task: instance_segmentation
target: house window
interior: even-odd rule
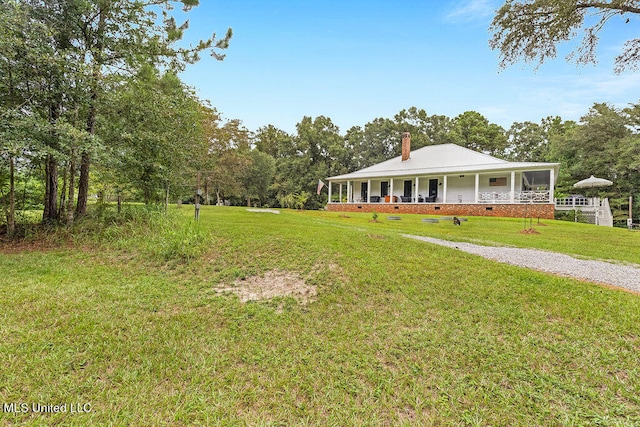
[[[507,178],[505,177],[500,177],[498,178],[489,178],[489,186],[506,186],[507,184]]]

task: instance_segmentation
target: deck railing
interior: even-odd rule
[[[570,197],[568,198],[559,198],[555,199],[555,205],[558,207],[595,207],[600,205],[600,198]]]
[[[561,198],[555,199],[555,209],[561,211],[575,211],[575,221],[578,221],[578,216],[577,212],[581,212],[581,216],[589,223],[598,225],[609,226],[613,226],[613,218],[609,203],[608,198],[601,199],[598,197],[591,198],[579,197],[570,197],[568,198]]]
[[[514,203],[550,203],[550,192],[546,190],[534,190],[532,191],[516,191],[513,196]],[[478,201],[481,203],[507,203],[511,202],[512,192],[482,192],[478,194]]]

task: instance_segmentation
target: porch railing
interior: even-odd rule
[[[551,203],[550,192],[547,190],[533,190],[531,191],[515,191],[513,198],[513,203],[521,204],[526,203],[540,204],[547,203]],[[478,193],[478,203],[511,203],[511,192],[508,191],[504,192],[482,192]],[[420,196],[416,202],[416,197],[408,198],[397,196],[392,203],[433,203]],[[370,203],[385,203],[385,198],[380,196],[371,196]],[[356,197],[350,201],[346,201],[346,203],[367,203],[367,199],[360,197]],[[447,201],[449,203],[461,202],[461,195],[457,198],[450,195]],[[561,206],[564,203],[570,203],[562,199],[556,199],[556,206]],[[345,203],[334,198],[330,203]],[[577,201],[575,206],[579,203],[588,203],[588,201]],[[442,203],[441,198],[438,203]]]
[[[516,191],[514,195],[514,203],[550,203],[550,192],[547,190],[534,190],[532,191]],[[507,203],[511,202],[511,192],[482,192],[478,194],[478,201],[481,203]]]
[[[555,199],[555,203],[557,207],[592,207],[599,206],[600,202],[599,198],[570,197],[568,198],[559,198]]]

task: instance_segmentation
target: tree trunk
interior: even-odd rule
[[[65,166],[63,173],[63,185],[60,191],[60,195],[58,207],[58,216],[63,222],[66,217],[66,205],[67,183],[67,167]]]
[[[169,199],[170,195],[169,188],[169,182],[167,182],[166,185],[166,189],[164,205],[164,212],[166,213],[168,209]]]
[[[45,163],[45,186],[44,203],[44,207],[43,212],[42,221],[45,222],[49,215],[49,206],[46,202],[49,198],[50,189],[49,184],[48,175],[49,177],[48,167],[48,163]],[[26,193],[26,184],[25,186],[25,195]]]
[[[92,73],[91,92],[88,110],[87,123],[87,132],[91,135],[95,135],[97,112],[98,93],[101,80],[101,69],[103,61],[103,48],[104,50],[103,40],[106,24],[106,10],[101,9],[96,34],[96,40]],[[86,151],[83,151],[81,156],[80,177],[78,188],[78,198],[76,208],[76,217],[85,215],[87,207],[89,184],[90,154]]]
[[[216,188],[216,195],[217,201],[217,205],[220,206],[222,205],[220,196],[220,192],[219,188]]]
[[[80,178],[78,188],[78,197],[75,214],[76,217],[82,216],[86,214],[88,196],[89,178],[90,158],[88,152],[83,152],[81,157]]]
[[[247,207],[251,207],[251,200],[250,196],[247,196]]]
[[[58,220],[58,211],[57,207],[58,191],[58,165],[53,155],[48,155],[45,171],[46,171],[46,178],[45,204],[43,218],[43,222],[48,223],[52,223]]]
[[[68,223],[72,223],[74,214],[73,211],[74,196],[75,184],[75,154],[72,150],[71,157],[69,175],[69,186],[67,202],[66,213],[67,217],[66,219]]]
[[[209,181],[208,177],[206,178],[205,179],[204,189],[205,195],[205,202],[204,200],[205,205],[210,205],[209,187],[208,182]]]
[[[9,201],[9,210],[7,220],[7,233],[10,237],[14,234],[15,230],[15,159],[12,155],[9,159],[10,161],[10,178]]]

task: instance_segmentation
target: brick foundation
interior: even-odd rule
[[[369,204],[363,203],[343,204],[337,203],[327,204],[327,210],[334,212],[362,212],[393,213],[433,215],[462,216],[483,216],[520,218],[525,216],[530,217],[548,219],[554,219],[554,212],[555,206],[552,204],[450,204],[424,203],[420,204],[410,203],[375,203]]]

